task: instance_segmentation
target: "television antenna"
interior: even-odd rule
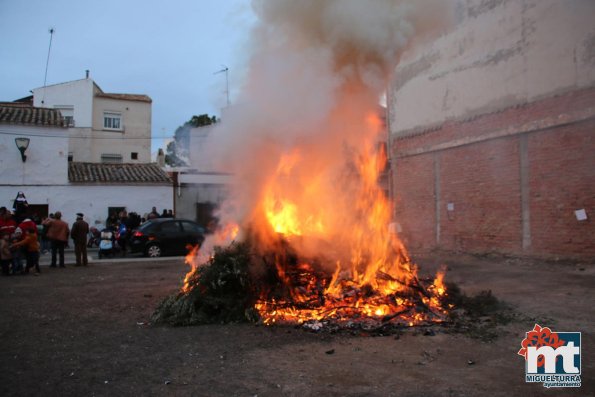
[[[48,52],[46,63],[45,71],[43,89],[44,87],[42,100],[41,102],[43,107],[45,100],[45,89],[47,81],[47,77],[48,69],[52,43],[53,35],[55,32],[55,28],[51,27],[50,27],[48,31],[50,34],[50,38]]]
[[[227,66],[223,65],[221,66],[224,68],[214,73],[215,74],[219,74],[224,72],[226,76],[226,90],[227,106],[230,106],[230,102],[229,83],[228,73],[229,69]]]

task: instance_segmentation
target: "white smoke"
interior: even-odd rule
[[[325,213],[326,223],[347,228],[354,212],[349,194],[354,188],[344,183],[349,164],[359,155],[366,114],[377,111],[379,96],[386,88],[392,71],[399,59],[399,55],[413,38],[436,33],[447,25],[450,7],[446,1],[347,0],[254,0],[252,4],[258,20],[251,37],[252,47],[246,79],[235,105],[225,114],[222,122],[211,135],[210,151],[219,169],[235,174],[230,201],[234,207],[223,215],[244,226],[254,220],[256,209],[263,198],[263,189],[275,173],[281,158],[292,151],[298,153],[300,163],[280,179],[279,184],[299,207],[312,214]]]

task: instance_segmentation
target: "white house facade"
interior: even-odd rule
[[[58,197],[54,190],[68,185],[67,163],[68,143],[68,131],[63,125],[63,120],[58,111],[51,109],[32,108],[27,106],[0,106],[0,205],[11,209],[18,191],[26,191],[27,198],[31,204],[37,204],[43,207],[49,207],[51,201]],[[28,146],[24,153],[27,158],[23,159],[14,139],[24,138],[29,140]]]
[[[146,95],[133,94],[105,93],[92,79],[88,78],[33,89],[33,106],[60,110],[68,129],[70,138],[68,152],[70,161],[102,162],[107,163],[149,163],[151,159],[151,98]]]
[[[173,209],[172,180],[157,164],[134,164],[128,163],[116,164],[68,162],[68,149],[69,133],[63,118],[58,110],[3,103],[0,107],[0,205],[12,209],[13,201],[19,191],[24,192],[30,208],[29,215],[36,213],[41,217],[60,210],[65,221],[71,223],[75,221],[77,213],[82,212],[90,225],[102,225],[111,211],[123,209],[142,215],[151,211],[152,207]],[[24,160],[15,143],[15,138],[27,138],[29,141]]]
[[[207,126],[192,128],[190,134],[189,154],[190,166],[182,168],[176,170],[175,181],[175,200],[176,216],[195,220],[205,226],[210,222],[214,211],[225,199],[228,195],[228,187],[232,180],[232,175],[215,170],[211,155],[208,150],[208,141],[211,134],[216,132],[217,124]]]

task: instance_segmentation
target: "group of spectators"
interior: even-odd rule
[[[76,262],[75,266],[87,266],[87,247],[92,245],[93,234],[82,213],[76,213],[77,217],[71,228],[63,219],[60,211],[51,214],[47,217],[40,218],[35,214],[28,217],[27,202],[23,193],[19,192],[14,202],[12,212],[5,207],[0,207],[0,262],[2,275],[16,275],[29,273],[30,269],[34,267],[36,276],[40,274],[39,259],[41,254],[51,252],[51,262],[50,267],[65,267],[64,250],[68,245],[69,237],[73,239]],[[154,206],[151,212],[142,218],[137,213],[122,211],[118,214],[113,213],[107,218],[105,227],[114,231],[123,256],[125,255],[131,231],[135,229],[147,219],[153,219],[159,217],[173,217],[173,210],[165,211],[160,215]]]
[[[31,268],[35,269],[36,274],[40,274],[39,262],[40,252],[46,253],[51,250],[52,258],[51,267],[64,267],[64,249],[67,245],[71,232],[68,224],[61,219],[63,214],[59,211],[41,219],[34,215],[30,218],[26,216],[18,216],[16,211],[12,212],[5,207],[0,207],[0,263],[3,275],[15,275],[28,273]],[[87,229],[83,238],[86,244]],[[72,236],[74,241],[76,247],[76,238]],[[23,268],[23,259],[26,263]]]
[[[105,223],[105,228],[114,233],[114,241],[117,245],[117,251],[126,256],[127,249],[129,240],[131,236],[130,232],[138,227],[143,223],[148,220],[159,218],[174,218],[173,210],[168,210],[164,209],[160,215],[156,208],[157,207],[152,207],[152,211],[142,217],[138,214],[134,212],[127,213],[126,211],[121,211],[117,215],[115,212],[109,215]],[[98,233],[98,230],[93,230],[92,233]],[[89,242],[89,246],[92,246],[91,242]]]

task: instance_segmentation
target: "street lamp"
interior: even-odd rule
[[[30,140],[29,138],[22,137],[19,137],[15,138],[15,143],[17,147],[21,154],[22,161],[25,162],[27,157],[25,154],[25,152],[29,146]]]

